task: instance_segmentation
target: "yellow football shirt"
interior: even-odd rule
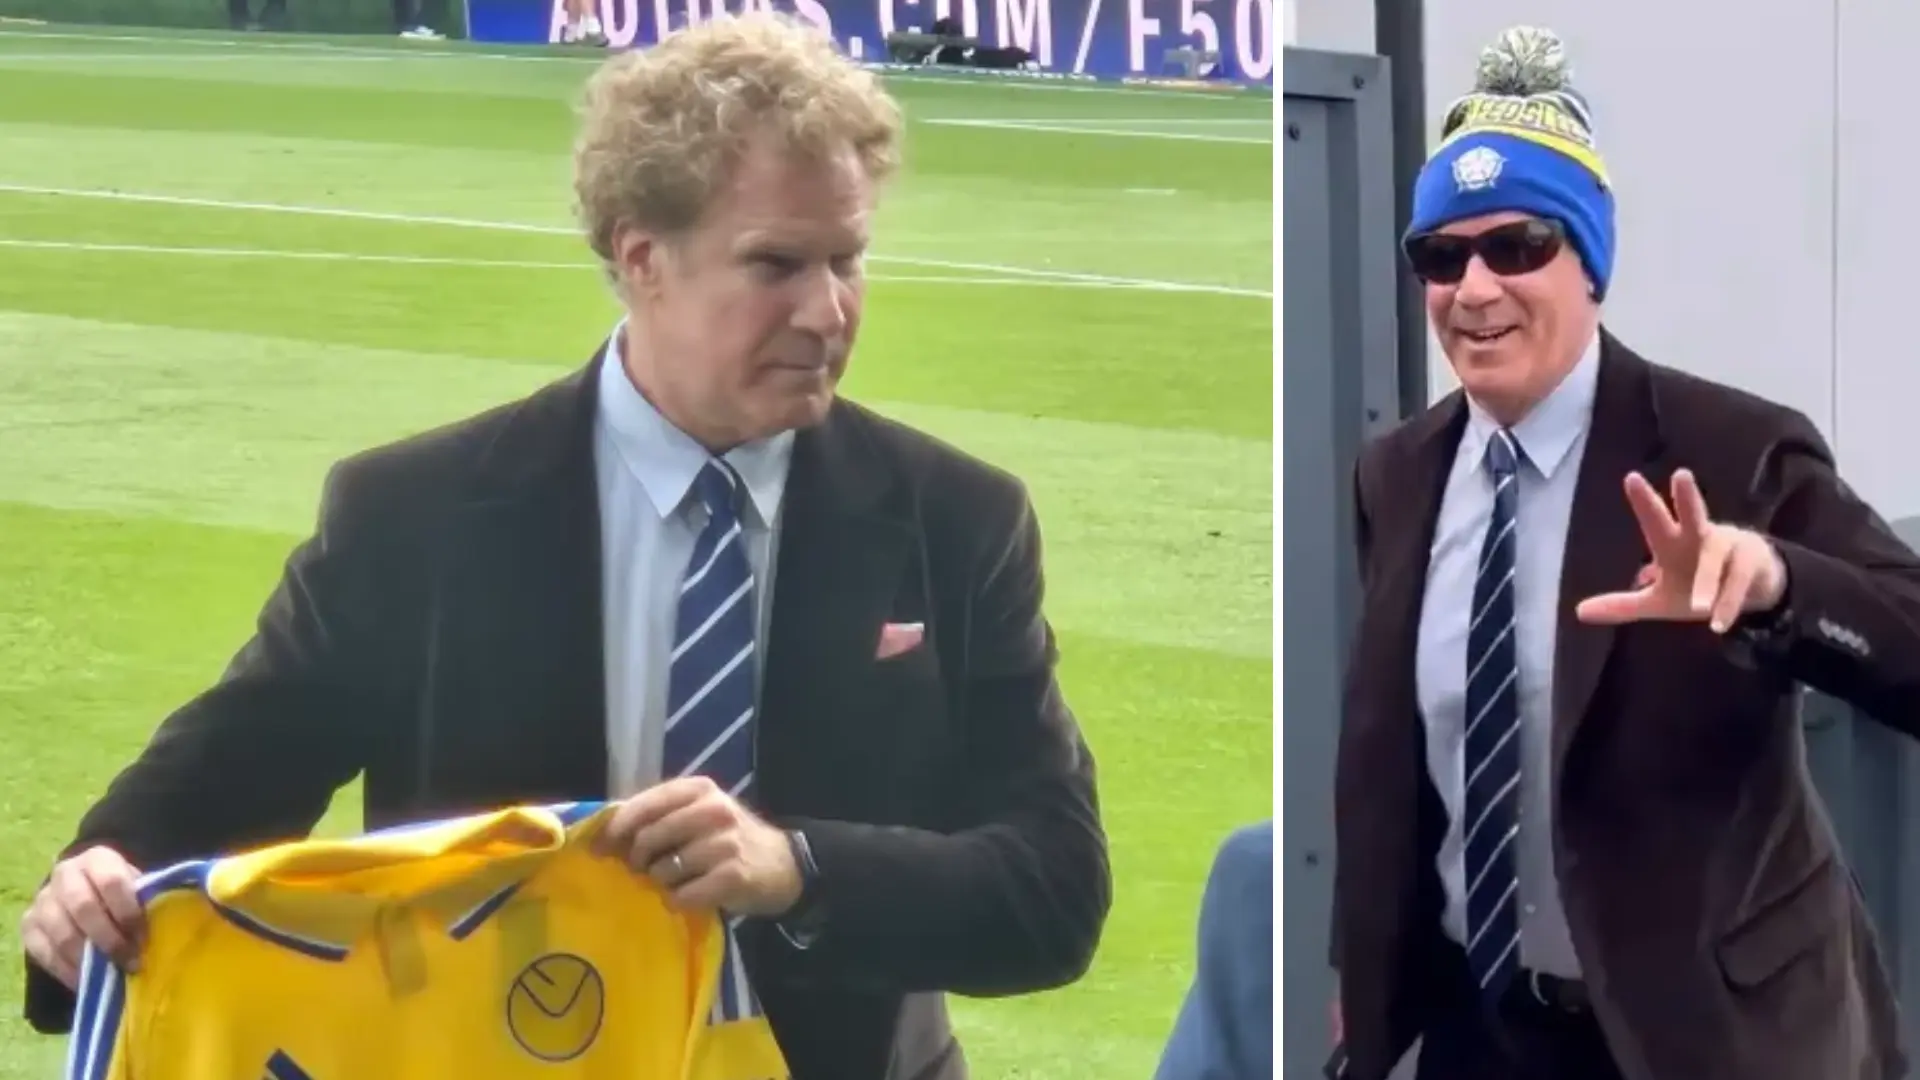
[[[140,885],[149,930],[137,974],[128,975],[88,948],[65,1074],[71,1080],[424,1080],[437,1077],[564,1080],[786,1080],[789,1074],[765,1018],[758,1015],[725,924],[717,916],[674,912],[655,883],[587,846],[612,809],[601,803],[511,809],[336,840],[305,840],[223,858],[183,863],[145,876]]]

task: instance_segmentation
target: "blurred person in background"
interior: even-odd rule
[[[1091,965],[1112,899],[1093,758],[1059,686],[1036,510],[1019,478],[838,396],[864,312],[864,258],[883,187],[899,170],[903,117],[883,85],[807,24],[763,13],[713,21],[607,61],[589,83],[574,160],[574,197],[590,245],[624,311],[587,364],[526,398],[342,461],[327,476],[315,536],[295,549],[249,640],[214,686],[174,713],[86,815],[23,919],[27,1017],[43,1032],[71,1026],[78,961],[89,939],[118,964],[137,963],[144,915],[133,890],[141,870],[307,834],[356,775],[367,829],[515,804],[610,798],[619,803],[602,837],[610,854],[657,882],[675,906],[727,916],[728,1001],[767,1017],[795,1080],[965,1080],[969,1066],[947,1015],[947,993],[1006,997],[1070,984]]]
[[[249,0],[228,0],[229,21],[233,29],[242,30],[285,29],[287,21],[286,0],[265,0],[260,15],[257,20],[250,15]]]
[[[567,19],[561,28],[560,43],[605,47],[608,43],[598,13],[600,0],[565,0],[564,8]]]
[[[1356,537],[1363,592],[1337,755],[1333,959],[1349,1080],[1383,1080],[1417,1039],[1419,1080],[1889,1080],[1907,1075],[1894,997],[1863,902],[1807,771],[1796,684],[1812,685],[1903,731],[1920,731],[1920,561],[1837,475],[1833,452],[1801,412],[1643,359],[1600,324],[1615,264],[1614,195],[1559,40],[1545,30],[1513,28],[1482,54],[1475,88],[1446,111],[1442,141],[1418,177],[1404,250],[1460,389],[1364,449],[1355,470]]]
[[[1273,916],[1273,838],[1271,820],[1237,829],[1219,846],[1204,889],[1199,919],[1196,971],[1152,1080],[1270,1080],[1273,1076]]]
[[[438,40],[444,37],[443,32],[435,28],[435,23],[444,26],[445,22],[445,0],[425,0],[435,8],[432,16],[422,16],[422,0],[392,0],[392,16],[396,32],[403,38],[426,40]]]

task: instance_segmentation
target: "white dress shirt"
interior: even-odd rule
[[[1580,973],[1554,871],[1551,837],[1553,795],[1550,772],[1554,659],[1562,564],[1574,493],[1588,436],[1597,378],[1597,340],[1557,388],[1511,431],[1521,451],[1516,531],[1515,604],[1522,771],[1516,863],[1519,880],[1522,965],[1547,974],[1576,979]],[[1465,942],[1465,873],[1463,840],[1466,653],[1478,563],[1493,508],[1493,481],[1482,466],[1486,444],[1499,425],[1469,398],[1469,414],[1439,508],[1419,626],[1416,668],[1418,703],[1425,724],[1428,768],[1450,819],[1437,859],[1447,899],[1442,928],[1457,942]]]
[[[594,443],[601,518],[609,795],[618,799],[661,780],[670,655],[673,648],[679,586],[707,511],[691,490],[699,471],[712,457],[703,447],[664,418],[635,387],[622,362],[625,321],[614,329],[600,373]],[[724,457],[744,480],[750,497],[741,517],[758,604],[756,678],[763,672],[779,519],[794,435],[787,432],[730,450]]]

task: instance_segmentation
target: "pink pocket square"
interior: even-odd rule
[[[924,638],[924,623],[915,622],[911,623],[886,623],[882,628],[876,652],[876,660],[886,660],[911,651],[919,646]]]

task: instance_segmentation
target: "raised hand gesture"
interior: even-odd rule
[[[1623,487],[1653,560],[1637,574],[1632,589],[1583,599],[1576,608],[1577,619],[1590,624],[1618,624],[1642,621],[1707,621],[1714,632],[1723,634],[1742,613],[1772,610],[1784,597],[1787,575],[1785,564],[1769,540],[1758,533],[1712,521],[1699,487],[1689,470],[1676,470],[1671,481],[1671,508],[1647,480],[1637,472],[1627,474]]]

